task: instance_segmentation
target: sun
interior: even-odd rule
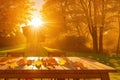
[[[40,17],[33,17],[31,21],[30,20],[29,25],[31,25],[33,27],[37,28],[43,26],[44,22]]]

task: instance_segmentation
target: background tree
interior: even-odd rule
[[[114,30],[112,29],[116,27],[115,24],[116,24],[114,20],[116,17],[116,11],[114,5],[113,1],[112,3],[113,0],[80,0],[80,4],[85,16],[84,18],[86,18],[86,22],[85,22],[89,30],[90,34],[92,38],[93,44],[93,48],[94,52],[101,53],[103,53],[104,45],[105,44],[104,39],[105,41],[104,37],[104,33],[106,33],[110,30]]]
[[[79,14],[81,14],[79,11],[79,6],[77,5],[77,1],[69,0],[57,0],[53,1],[49,0],[45,0],[45,5],[44,3],[43,8],[41,12],[42,12],[43,17],[45,20],[47,24],[46,27],[47,25],[47,32],[46,30],[47,34],[46,32],[47,38],[50,40],[48,41],[47,39],[47,42],[52,41],[55,43],[51,45],[57,44],[60,43],[60,42],[56,43],[55,42],[55,41],[59,41],[60,39],[66,41],[64,40],[69,40],[67,39],[64,38],[69,38],[70,41],[70,39],[74,38],[79,39],[80,43],[81,44],[78,44],[74,42],[68,44],[70,44],[75,43],[74,45],[79,45],[77,46],[85,45],[84,40],[81,40],[86,38],[82,35],[87,32],[83,30],[85,29],[83,25],[82,27],[84,28],[80,28],[81,24],[80,25],[80,21],[85,20],[81,17],[83,16]],[[61,41],[61,45],[62,44],[64,44],[64,42],[62,43]],[[79,48],[77,47],[76,47],[77,49]],[[65,46],[68,47],[70,46]],[[51,40],[50,38],[51,36]],[[71,38],[70,37],[71,35]]]
[[[48,32],[53,33],[54,36],[50,35],[54,38],[52,39],[56,39],[55,37],[56,35],[59,39],[61,35],[63,39],[68,36],[80,37],[78,38],[82,40],[81,36],[87,39],[87,43],[80,41],[82,43],[88,47],[93,49],[94,53],[103,53],[107,51],[113,51],[110,49],[114,49],[115,50],[116,46],[115,48],[117,38],[113,36],[117,34],[118,37],[117,27],[116,22],[117,17],[116,16],[118,10],[116,10],[115,5],[115,3],[113,3],[113,0],[73,0],[54,0],[56,1],[48,0],[44,0],[46,1],[43,7],[42,13],[45,20],[48,21],[48,25],[50,26]],[[110,35],[114,37],[115,38],[111,38]],[[113,44],[110,44],[111,40]],[[77,44],[80,45],[82,44]],[[54,25],[54,29],[53,27]],[[57,35],[56,33],[57,31]],[[115,34],[112,34],[113,33]]]
[[[114,3],[115,4],[117,5],[114,5],[117,10],[117,15],[118,21],[117,19],[119,28],[119,32],[118,35],[119,33],[118,40],[117,49],[116,54],[119,55],[120,51],[120,1],[119,0],[115,0]]]
[[[33,3],[32,3],[28,0],[1,0],[0,3],[0,26],[1,30],[5,30],[9,33],[14,30],[17,30],[18,26],[19,28],[21,24],[23,24],[27,23],[28,20],[30,20],[31,16],[32,7]]]
[[[19,35],[17,35],[18,31],[20,34],[20,28],[21,24],[26,24],[28,21],[29,20],[31,19],[31,13],[33,10],[32,5],[33,7],[33,3],[28,0],[0,0],[0,34],[1,32],[0,36],[1,38],[0,40],[2,40],[2,38],[11,38]]]

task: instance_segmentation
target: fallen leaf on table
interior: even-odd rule
[[[16,63],[12,63],[12,65],[11,63],[9,67],[12,69],[16,68],[17,66],[18,68],[18,64]]]
[[[57,63],[60,65],[65,65],[66,64],[66,60],[62,59]]]
[[[34,62],[34,65],[38,68],[40,68],[42,64],[43,63],[39,60],[38,60]]]

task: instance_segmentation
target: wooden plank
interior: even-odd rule
[[[65,70],[74,70],[74,68],[69,66],[68,67],[66,66],[60,66]]]
[[[113,70],[111,69],[115,70],[115,69],[109,66],[102,64],[98,62],[95,62],[96,65],[104,68],[105,69],[110,69]]]
[[[107,69],[105,70],[109,69],[107,70],[111,69],[109,70],[115,70],[115,69],[111,67],[98,62],[94,60],[88,59],[90,58],[83,58],[82,56],[82,59],[86,60],[90,63],[96,66],[100,67],[100,70],[102,68],[103,69]]]
[[[101,76],[101,80],[110,80],[109,75],[108,73],[102,73]]]
[[[83,64],[83,65],[89,69],[97,69],[92,65],[91,65],[87,62],[77,57],[69,57],[69,58],[72,62],[76,62],[74,61],[78,62],[78,61]]]
[[[53,52],[47,52],[49,57],[66,57],[66,53],[64,52],[55,51]]]
[[[70,61],[66,59],[68,58],[63,57],[65,58],[58,57],[54,57],[55,61],[56,60],[58,64],[58,66],[56,66],[56,71],[57,69],[70,70],[75,70],[75,67],[71,66],[73,65],[71,64],[59,65],[59,61],[62,60],[63,60],[67,61],[68,64],[69,62],[68,61]]]
[[[56,66],[56,68],[55,66],[56,70],[64,70],[64,68],[60,66]]]
[[[84,65],[85,65],[89,68],[87,69],[92,69],[105,70],[111,70],[115,71],[115,69],[111,67],[105,65],[98,62],[97,61],[86,58],[80,57],[80,59],[76,58],[78,60],[84,63]],[[74,60],[74,59],[73,58],[73,60]]]
[[[89,72],[90,70],[96,70],[97,71],[98,70],[100,72],[100,71],[110,71],[110,70],[112,71],[112,70],[115,71],[115,69],[111,68],[110,69],[99,69],[97,65],[94,66],[95,63],[94,64],[91,62],[87,60],[85,60],[78,57],[67,57],[67,59],[70,59],[70,61],[80,61],[82,63],[86,65],[87,65],[88,68],[88,70],[87,69],[85,71],[88,71]],[[76,70],[76,69],[70,66],[55,66],[55,70]],[[26,59],[25,57],[14,58],[13,60],[14,60],[16,61],[20,59],[25,58]],[[23,70],[26,70],[27,68],[29,70],[31,69],[31,67],[26,66],[23,68]],[[0,66],[1,71],[2,69],[7,69],[4,66],[6,66],[5,64],[4,66]],[[41,70],[48,70],[46,67],[42,67]],[[82,72],[84,72],[82,69],[78,69],[78,70],[82,70]],[[42,58],[42,57],[41,57]],[[11,59],[11,58],[10,59]],[[59,59],[59,58],[58,58]],[[8,61],[9,61],[9,60]],[[72,65],[72,64],[71,64]],[[28,68],[27,67],[28,67]],[[33,69],[33,68],[32,68]],[[21,69],[22,70],[22,69]],[[37,69],[36,70],[37,70]],[[54,69],[53,69],[54,70]],[[80,71],[79,72],[80,72]]]
[[[0,70],[4,70],[8,69],[9,64],[7,64],[3,66],[0,66]]]
[[[7,57],[20,57],[25,55],[25,52],[7,52]]]
[[[104,65],[98,62],[94,61],[94,63],[85,59],[84,59],[77,57],[69,57],[66,59],[69,59],[71,61],[78,61],[83,64],[84,64],[84,66],[91,70],[113,70],[114,72],[115,69],[108,66],[109,67],[107,67]],[[58,69],[63,70],[61,69],[66,70],[75,70],[75,68],[71,66],[55,66],[56,71]],[[23,58],[24,57],[21,57],[13,59],[16,60],[16,61]],[[42,67],[43,70],[46,70],[48,68]],[[28,69],[32,69],[29,67],[28,67]],[[100,67],[98,66],[102,66],[102,68]],[[26,67],[23,69],[27,69]],[[57,57],[58,59],[60,58],[58,57]],[[5,64],[7,63],[6,61]],[[3,67],[2,65],[1,67]],[[105,66],[106,68],[104,68]],[[79,70],[81,70],[80,68]],[[41,58],[42,58],[42,57],[41,56]],[[0,57],[0,59],[1,59],[1,58]],[[9,61],[9,60],[8,59],[8,61]],[[71,65],[72,65],[72,64],[71,63]]]
[[[103,69],[105,68],[101,68],[96,65],[92,65],[94,64],[90,62],[81,58],[75,57],[71,57],[71,60],[74,61],[78,61],[82,63],[83,65],[89,69],[95,70],[99,69],[97,70]]]
[[[30,78],[100,78],[100,74],[64,74],[66,73],[59,74],[61,73],[55,74],[36,74],[28,73],[30,74],[26,73],[24,73],[18,74],[20,73],[16,74],[10,74],[6,73],[8,74],[5,73],[4,74],[0,74],[0,78],[27,78],[25,77]]]
[[[94,60],[93,62],[88,60],[87,60],[83,58],[79,58],[87,62],[90,66],[94,67],[99,70],[106,70],[102,67],[100,67],[94,63],[96,62]]]

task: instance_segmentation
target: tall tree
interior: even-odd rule
[[[102,16],[101,21],[101,25],[99,29],[99,53],[103,53],[103,31],[105,27],[105,0],[102,0],[101,5],[102,5],[101,14],[101,18]]]
[[[104,37],[103,33],[108,31],[105,31],[111,29],[110,24],[113,23],[113,19],[112,21],[110,18],[115,16],[114,14],[115,12],[114,7],[112,1],[113,0],[80,0],[80,5],[82,5],[81,9],[82,8],[83,9],[85,17],[83,18],[86,18],[86,22],[83,23],[86,23],[89,30],[90,34],[92,38],[93,44],[93,49],[95,53],[103,53],[103,46],[104,44],[103,45],[104,40],[103,42],[104,38],[102,37]]]
[[[118,20],[119,32],[118,41],[116,54],[119,55],[120,51],[120,1],[119,0],[115,0],[117,4],[116,7],[117,5],[117,9],[118,13],[117,11],[118,15],[117,13]]]
[[[97,6],[99,5],[97,5],[95,0],[80,0],[80,4],[82,7],[81,8],[83,9],[85,17],[83,18],[86,18],[85,24],[86,23],[89,30],[90,34],[92,38],[93,44],[93,51],[96,53],[98,53],[98,35],[97,24],[96,20],[97,22]]]
[[[4,36],[5,37],[9,35],[10,37],[13,33],[14,35],[16,31],[20,31],[20,28],[19,28],[21,24],[26,24],[31,17],[31,13],[33,10],[33,3],[29,1],[31,0],[0,0],[0,32],[2,32]]]

